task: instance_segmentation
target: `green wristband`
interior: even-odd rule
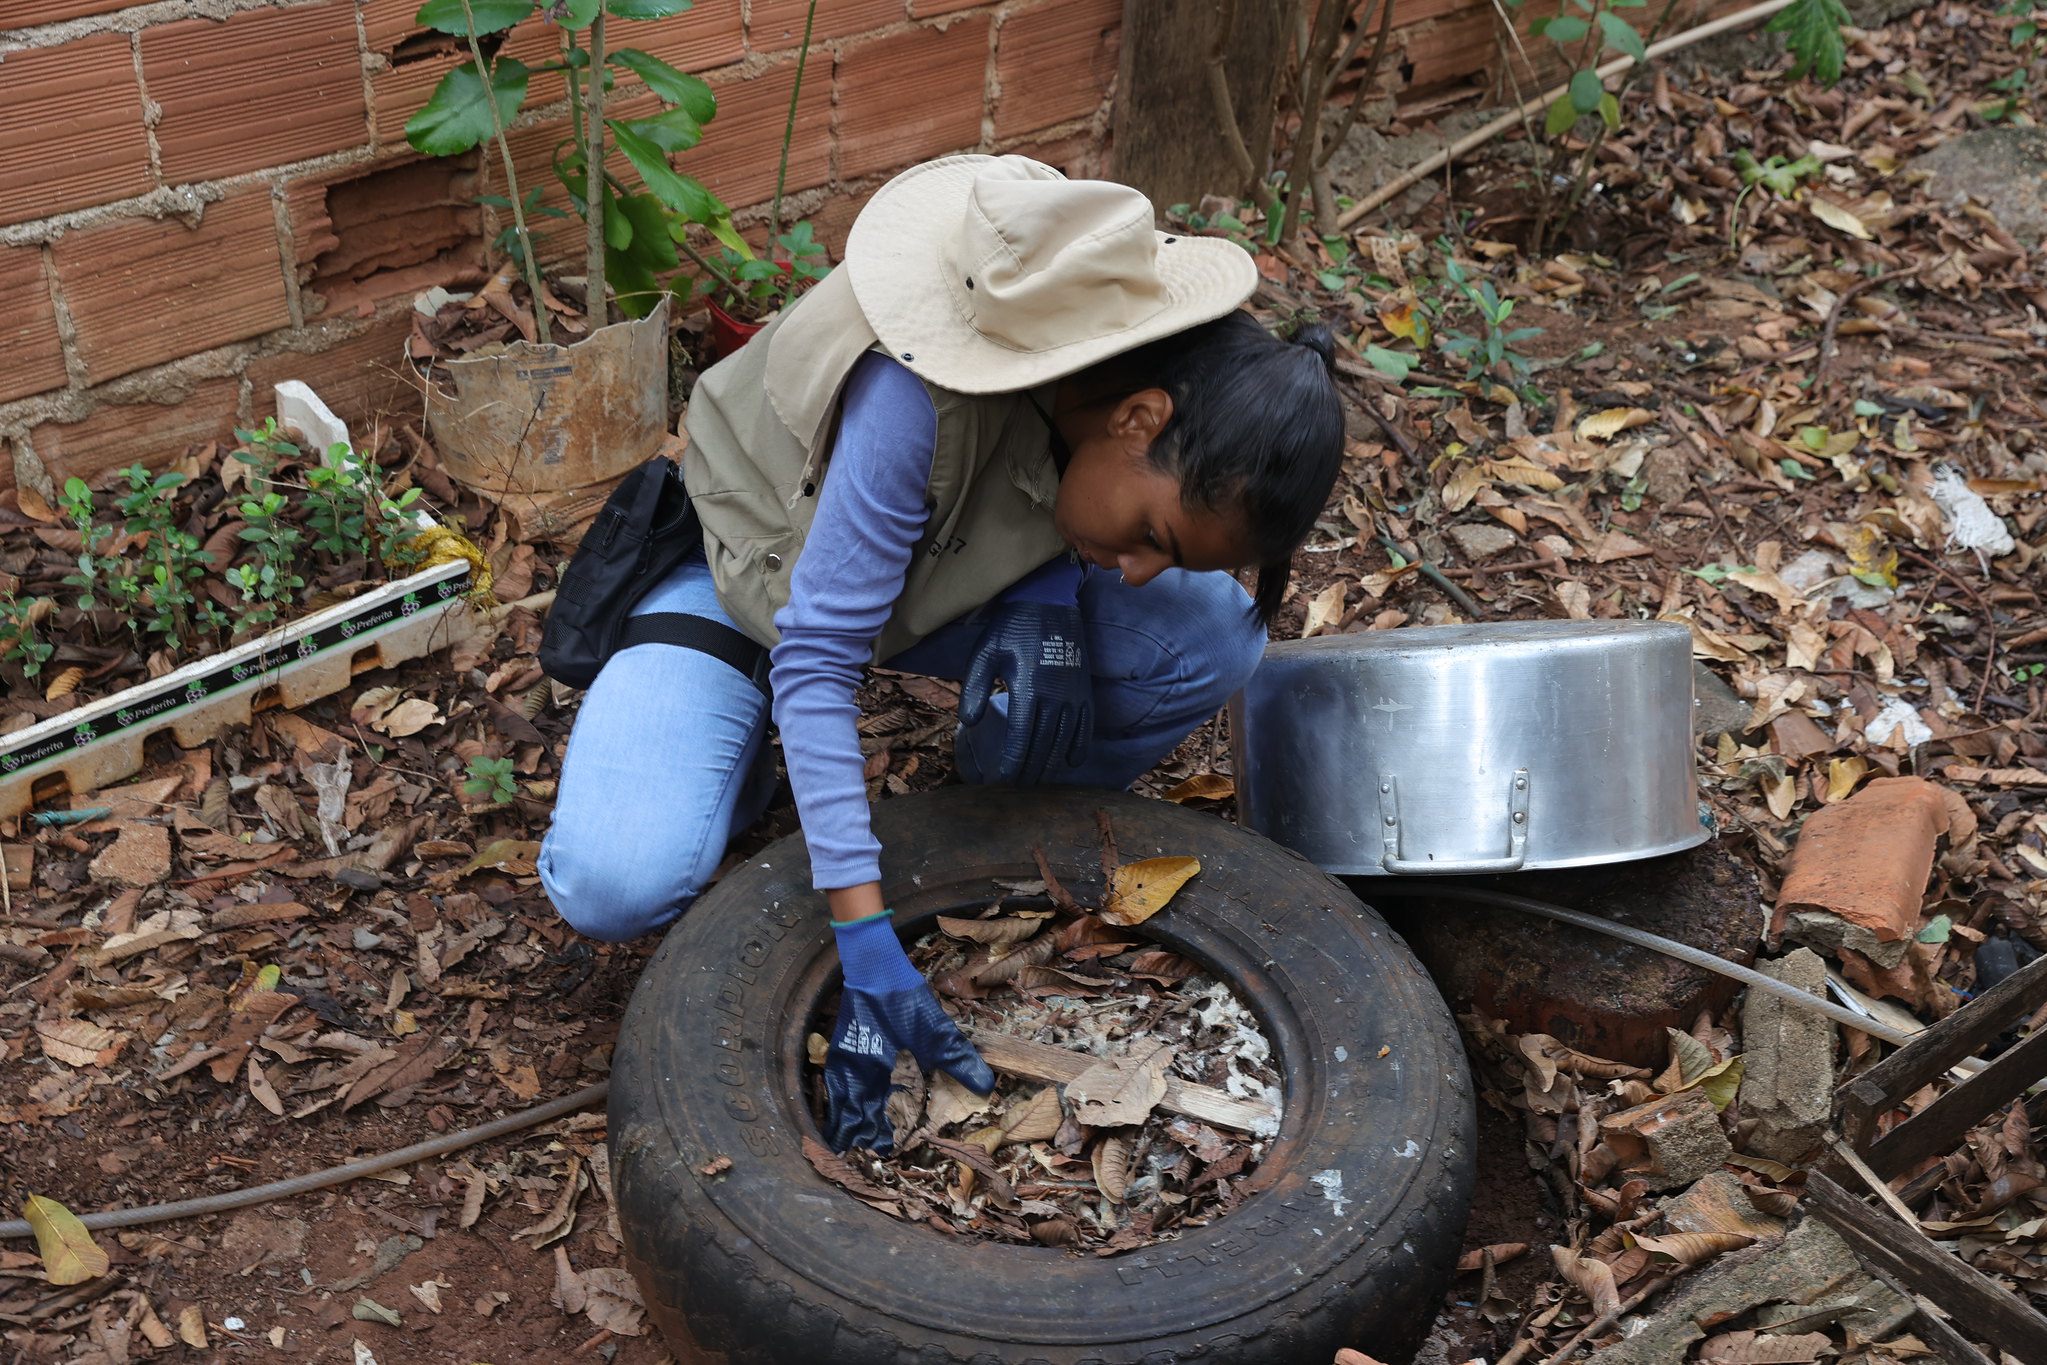
[[[892,915],[892,909],[883,909],[885,910],[849,921],[832,920],[832,924],[835,929],[847,928],[888,917]]]

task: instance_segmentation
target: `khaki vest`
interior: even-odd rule
[[[704,372],[692,395],[686,418],[685,482],[703,527],[706,554],[720,602],[741,631],[764,645],[779,641],[772,617],[789,599],[790,579],[816,510],[836,429],[837,397],[855,360],[875,342],[840,271],[835,272],[735,353]],[[1059,480],[1047,425],[1026,392],[968,395],[926,384],[937,418],[935,455],[926,494],[929,516],[892,614],[874,643],[873,660],[889,658],[957,617],[978,607],[1065,549],[1051,518]],[[1052,385],[1034,395],[1049,413]]]

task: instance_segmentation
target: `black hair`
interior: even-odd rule
[[[1326,504],[1344,453],[1344,423],[1334,379],[1335,341],[1328,329],[1318,324],[1301,325],[1288,340],[1274,336],[1249,313],[1240,309],[1098,363],[1075,377],[1081,391],[1092,401],[1116,400],[1152,387],[1170,394],[1174,410],[1148,451],[1153,466],[1179,479],[1183,506],[1241,516],[1259,562],[1253,609],[1268,624],[1281,606],[1294,554]]]

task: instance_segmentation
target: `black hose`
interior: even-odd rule
[[[602,1082],[559,1099],[474,1127],[379,1155],[276,1182],[183,1201],[84,1214],[80,1220],[89,1231],[116,1229],[234,1210],[316,1190],[420,1160],[439,1156],[531,1127],[606,1100],[609,1082]],[[34,1234],[26,1220],[0,1222],[0,1239],[25,1238]]]
[[[1519,910],[1603,934],[1670,956],[1774,995],[1795,1006],[1824,1015],[1839,1024],[1896,1045],[1908,1044],[1912,1036],[1756,971],[1681,942],[1584,913],[1519,895],[1441,881],[1414,881],[1403,878],[1374,878],[1368,895],[1433,896],[1467,900]]]

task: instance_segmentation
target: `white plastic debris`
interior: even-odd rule
[[[1340,1171],[1332,1168],[1319,1171],[1310,1177],[1310,1181],[1321,1188],[1324,1196],[1334,1207],[1335,1216],[1341,1217],[1344,1209],[1350,1201],[1343,1195],[1343,1177]]]
[[[416,313],[429,318],[435,317],[441,307],[451,302],[465,302],[474,296],[472,292],[456,292],[437,285],[415,296],[414,306]]]
[[[337,443],[353,448],[347,425],[336,416],[311,388],[301,381],[289,380],[273,386],[279,425],[297,436],[305,444],[323,454]]]
[[[1981,495],[1969,488],[1964,477],[1948,465],[1934,467],[1931,496],[1949,524],[1948,548],[1973,550],[1994,558],[2014,552],[2015,543],[2003,521],[1993,513]]]
[[[1914,707],[1904,698],[1894,697],[1886,701],[1878,713],[1865,727],[1865,737],[1870,743],[1887,746],[1893,743],[1898,734],[1902,733],[1908,747],[1931,742],[1934,736],[1931,729],[1921,718]]]

